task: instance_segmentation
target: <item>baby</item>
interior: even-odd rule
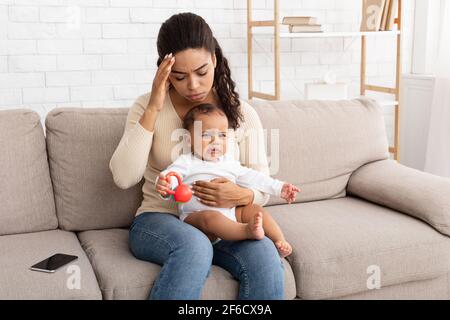
[[[244,187],[251,187],[284,199],[289,203],[295,200],[296,193],[301,190],[291,184],[274,179],[263,173],[243,166],[233,157],[227,153],[228,120],[223,111],[219,108],[210,104],[202,104],[192,108],[184,118],[183,127],[190,132],[191,153],[181,155],[165,170],[161,172],[155,183],[156,190],[162,198],[168,200],[170,196],[167,191],[171,188],[175,179],[166,178],[166,174],[171,171],[175,171],[187,186],[198,180],[209,180],[220,177],[224,177],[237,184]],[[292,251],[292,247],[286,240],[279,226],[264,208],[255,204],[230,208],[221,208],[208,206],[200,202],[194,195],[189,202],[179,204],[178,209],[181,220],[203,231],[215,245],[220,239],[234,241],[252,239],[260,240],[265,236],[271,239],[282,257],[290,255]],[[202,121],[200,142],[196,139],[194,132],[194,121]]]

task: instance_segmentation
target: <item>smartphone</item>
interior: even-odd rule
[[[61,267],[77,259],[78,257],[73,255],[69,255],[60,253],[57,253],[33,265],[30,269],[34,271],[39,271],[43,272],[52,273],[54,272]]]

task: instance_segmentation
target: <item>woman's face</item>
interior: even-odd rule
[[[213,85],[214,79],[214,69],[216,65],[216,56],[203,48],[201,49],[186,49],[175,54],[175,62],[169,76],[169,80],[179,95],[193,103],[200,103],[207,97]]]

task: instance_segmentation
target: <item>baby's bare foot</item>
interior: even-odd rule
[[[263,223],[263,216],[262,212],[258,212],[253,218],[247,225],[247,231],[248,237],[249,239],[253,239],[260,240],[264,238],[265,232],[264,234]]]
[[[275,242],[275,245],[281,257],[284,258],[288,256],[292,253],[292,249],[291,245],[287,242],[283,240],[280,240]]]

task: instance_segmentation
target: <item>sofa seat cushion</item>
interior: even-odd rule
[[[0,111],[0,235],[15,234],[27,232],[34,232],[54,229],[58,228],[52,185],[49,170],[44,132],[40,122],[40,116],[32,110],[19,109],[13,110]]]
[[[293,253],[288,259],[292,267],[296,281],[297,295],[303,299],[323,299],[334,298],[369,291],[368,284],[372,285],[379,275],[381,288],[406,282],[430,279],[445,275],[450,269],[450,239],[436,231],[424,222],[410,216],[352,197],[310,202],[299,204],[266,207],[281,227],[293,248]]]
[[[129,233],[127,229],[109,229],[107,230],[97,230],[85,231],[78,233],[78,237],[90,260],[97,276],[104,299],[110,300],[127,299],[148,299],[153,284],[159,274],[161,268],[159,265],[135,258],[131,252],[128,245],[128,235]],[[204,287],[202,294],[202,299],[222,299],[226,300],[236,299],[238,294],[238,282],[225,270],[217,266],[213,265]],[[295,298],[296,290],[292,271],[287,261],[284,261],[286,275],[285,292],[286,299],[291,299]]]
[[[88,259],[80,245],[75,233],[57,230],[41,232],[0,236],[0,300],[18,299],[22,300],[35,299],[43,300],[90,299],[101,299],[101,293],[95,275]],[[30,270],[30,266],[56,253],[63,253],[78,256],[78,259],[52,273],[39,272]],[[80,283],[76,281],[79,274]]]

